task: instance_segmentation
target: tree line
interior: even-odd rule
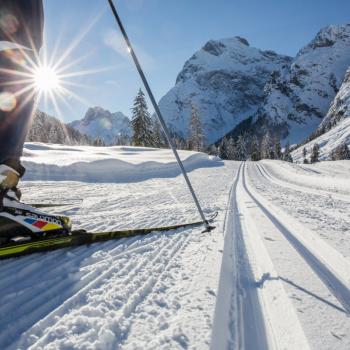
[[[152,117],[149,112],[143,91],[140,89],[134,100],[134,103],[132,109],[132,118],[131,123],[133,131],[133,135],[131,139],[131,144],[134,146],[167,148],[168,144],[164,134],[160,123],[156,117]],[[189,133],[187,140],[174,133],[170,134],[177,148],[198,151],[205,151],[205,145],[203,129],[197,109],[193,105],[192,108],[190,122],[188,127]]]
[[[188,126],[187,140],[173,133],[172,137],[174,142],[179,149],[201,151],[218,156],[223,159],[232,160],[245,160],[249,159],[255,161],[262,159],[279,159],[292,162],[291,152],[292,150],[288,144],[282,149],[280,140],[276,135],[272,135],[269,131],[260,139],[247,133],[239,136],[237,139],[224,137],[218,145],[207,145],[206,142],[202,124],[198,110],[195,105],[191,105],[191,114]],[[131,142],[133,146],[156,147],[168,147],[162,132],[159,122],[151,117],[148,111],[144,93],[140,89],[134,101],[132,112],[132,120],[133,136]]]
[[[186,139],[174,133],[171,136],[178,149],[200,151],[215,155],[227,160],[235,160],[242,161],[247,160],[258,161],[262,159],[272,159],[293,162],[291,154],[298,146],[291,147],[288,142],[282,149],[279,135],[268,130],[261,136],[253,135],[247,132],[235,137],[223,137],[220,142],[207,146],[202,124],[198,110],[195,105],[192,104],[187,136]],[[131,140],[131,145],[138,146],[164,148],[169,147],[162,131],[161,125],[156,118],[152,118],[148,110],[144,92],[140,89],[134,101],[132,112],[132,120],[133,136]],[[320,155],[320,146],[316,142],[310,150],[303,148],[303,153],[304,163],[315,163],[319,161]],[[334,149],[330,156],[332,160],[350,159],[350,151],[347,145],[344,143]]]

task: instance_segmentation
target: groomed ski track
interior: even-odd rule
[[[207,212],[218,210],[217,230],[202,235],[200,228],[175,230],[168,235],[160,233],[92,245],[88,249],[81,247],[0,262],[0,275],[3,296],[0,308],[0,349],[203,349],[232,349],[263,350],[267,349],[314,350],[346,350],[350,348],[350,245],[342,235],[342,227],[349,223],[350,217],[338,214],[349,211],[348,193],[342,193],[341,188],[326,188],[319,192],[317,186],[303,185],[303,166],[266,162],[250,163],[226,162],[225,167],[201,170],[190,173],[196,184],[201,183],[202,201]],[[110,207],[117,208],[126,225],[136,217],[142,225],[152,222],[163,225],[165,220],[174,220],[181,216],[185,219],[195,215],[192,202],[183,188],[183,183],[177,179],[151,180],[140,184],[99,185]],[[84,201],[83,207],[57,208],[79,222],[90,219],[88,230],[97,227],[109,228],[116,221],[99,205],[104,198],[93,197],[90,186],[79,183],[65,183],[60,190],[75,194],[88,193],[92,199]],[[43,199],[52,190],[52,186],[61,186],[56,183],[47,183],[42,192]],[[284,169],[296,174],[292,181],[283,181]],[[317,181],[319,175],[313,167],[306,172]],[[134,218],[127,209],[131,204],[135,209]],[[163,215],[163,219],[155,212],[154,208]],[[182,202],[171,203],[178,197]],[[96,221],[103,214],[104,220]],[[170,184],[173,190],[169,197]]]
[[[350,327],[350,270],[349,259],[330,246],[315,232],[306,227],[261,195],[257,188],[263,193],[266,186],[276,186],[277,181],[268,175],[261,163],[248,163],[241,166],[230,196],[231,205],[226,217],[225,230],[225,247],[212,336],[211,349],[348,349],[350,345],[349,335]],[[298,185],[298,190],[310,194],[310,189]],[[282,183],[280,189],[275,187],[276,192],[292,185]],[[324,195],[322,191],[318,196],[320,201]],[[342,200],[346,200],[345,196],[339,196]]]
[[[3,295],[0,307],[0,349],[160,349],[164,348],[179,349],[193,346],[204,348],[209,348],[213,312],[216,300],[216,290],[222,254],[222,222],[232,175],[238,168],[234,163],[226,167],[203,169],[192,172],[190,176],[207,189],[201,199],[207,214],[219,210],[221,218],[216,222],[217,230],[204,234],[202,227],[180,229],[165,233],[153,233],[147,236],[100,243],[17,258],[2,261],[0,265],[0,276]],[[77,196],[83,193],[85,198],[83,205],[53,209],[73,217],[78,224],[83,222],[88,230],[113,228],[119,222],[120,228],[133,226],[146,227],[154,224],[161,225],[174,224],[181,220],[198,219],[192,200],[180,177],[125,184],[88,184],[72,182],[60,183],[46,183],[41,189],[42,198],[52,198],[53,187],[61,198]],[[27,185],[32,189],[41,185],[34,182]],[[215,181],[219,176],[221,180],[219,185]]]

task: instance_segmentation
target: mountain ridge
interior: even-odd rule
[[[177,77],[175,86],[161,99],[159,104],[170,129],[175,133],[186,139],[191,106],[195,104],[201,118],[208,144],[215,143],[226,135],[234,135],[246,131],[261,136],[269,130],[280,135],[283,142],[300,143],[316,130],[327,113],[329,108],[339,89],[345,73],[350,64],[350,24],[332,25],[322,28],[309,43],[302,48],[294,58],[278,54],[270,50],[261,50],[251,47],[246,39],[239,37],[209,41],[187,61]]]
[[[96,106],[88,109],[83,119],[74,121],[69,124],[69,126],[94,139],[99,138],[107,145],[117,144],[121,138],[128,139],[132,136],[132,130],[129,118],[121,112],[110,113],[110,111],[98,106]]]
[[[186,62],[182,70],[178,75],[175,86],[160,100],[159,105],[171,130],[186,139],[187,131],[192,105],[195,105],[201,115],[206,137],[209,143],[213,143],[240,122],[255,112],[263,98],[263,89],[271,74],[274,70],[283,66],[291,60],[290,56],[280,55],[270,50],[263,51],[250,46],[246,39],[239,37],[217,40],[210,40]]]

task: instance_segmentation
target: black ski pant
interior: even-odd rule
[[[43,26],[44,17],[42,0],[0,0],[0,47],[4,47],[3,44],[9,45],[15,44],[29,49],[20,49],[14,48],[0,51],[0,164],[6,164],[12,167],[21,174],[25,171],[20,164],[20,158],[22,154],[23,147],[34,112],[35,104],[35,93],[31,82],[26,81],[29,77],[22,75],[30,73],[33,66],[33,62],[37,63],[36,55],[42,46]]]

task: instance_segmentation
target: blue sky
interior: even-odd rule
[[[126,28],[138,54],[155,95],[158,100],[174,85],[176,77],[186,60],[209,40],[230,37],[237,35],[243,36],[255,47],[274,50],[279,53],[295,55],[299,49],[310,41],[321,27],[331,24],[349,23],[350,1],[346,0],[175,0],[114,0]],[[62,65],[72,64],[65,72],[91,72],[87,75],[68,78],[74,85],[68,86],[79,99],[65,95],[65,102],[59,102],[60,118],[66,122],[82,118],[89,106],[99,105],[113,112],[120,111],[128,115],[135,95],[142,84],[130,59],[127,55],[106,0],[45,0],[45,40],[49,58],[56,51],[54,62],[75,42],[75,47],[63,61]],[[58,116],[52,104],[41,102],[41,109],[53,115]]]

